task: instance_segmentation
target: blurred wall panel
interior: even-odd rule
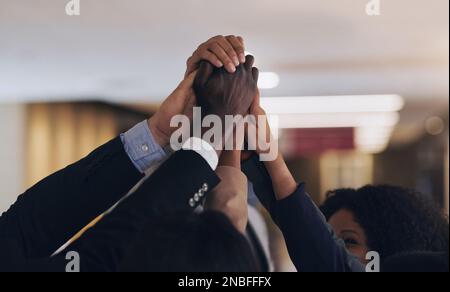
[[[2,104],[0,107],[0,134],[1,132],[0,158],[0,213],[5,212],[16,199],[18,194],[23,193],[23,185],[25,179],[23,175],[25,162],[24,163],[25,141],[25,114],[26,110],[24,105],[16,104]]]
[[[116,116],[113,111],[104,108],[99,110],[97,114],[98,120],[99,125],[98,130],[97,140],[96,141],[98,145],[100,145],[116,136],[120,132],[118,125],[118,121]]]
[[[37,104],[29,107],[27,111],[27,125],[26,130],[27,134],[26,139],[27,143],[26,160],[26,166],[25,170],[26,176],[26,186],[28,187],[36,183],[51,172],[52,167],[52,157],[51,153],[53,153],[51,127],[51,118],[50,116],[51,110],[50,106],[43,104]]]
[[[97,137],[98,137],[98,131],[99,127],[98,122],[99,117],[96,116],[96,109],[91,107],[86,107],[83,105],[77,105],[77,116],[78,114],[77,123],[77,157],[79,158],[83,157],[87,155],[94,149],[99,145]]]
[[[287,160],[287,164],[289,168],[292,172],[297,182],[305,182],[307,191],[316,204],[320,204],[322,200],[321,201],[321,196],[320,183],[322,178],[320,176],[320,155],[313,155],[307,158],[302,158],[290,160]]]
[[[56,171],[84,157],[96,148],[119,134],[119,129],[117,120],[120,115],[115,107],[99,103],[51,103],[47,104],[32,104],[28,106],[27,111],[28,118],[26,135],[27,139],[26,180],[26,187],[31,186],[43,178]]]
[[[52,169],[58,168],[58,166],[65,166],[71,164],[77,155],[76,148],[76,112],[73,106],[69,104],[59,104],[54,106],[52,118],[53,122],[54,120],[53,127],[54,136],[53,139],[55,144],[54,147],[55,148],[54,155],[54,165],[52,165]]]
[[[398,148],[392,148],[375,156],[375,168],[374,182],[377,184],[390,184],[404,187],[414,189],[423,194],[428,200],[434,200],[444,211],[447,199],[446,190],[446,181],[448,181],[448,174],[446,177],[446,156],[448,144],[448,136],[444,133],[437,135],[430,135],[425,133],[422,137],[413,144]]]
[[[96,148],[148,117],[148,113],[100,102],[90,102],[68,103],[57,103],[29,104],[26,108],[27,124],[25,133],[26,141],[26,156],[24,173],[26,187],[30,187],[50,174],[71,164],[86,156]]]
[[[360,153],[356,151],[347,151],[343,152],[339,151],[333,151],[325,153],[321,158],[320,163],[321,191],[321,201],[324,201],[326,192],[341,188],[359,188],[368,184],[372,184],[373,180],[373,174],[374,164],[372,155]]]

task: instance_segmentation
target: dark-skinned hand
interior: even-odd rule
[[[201,62],[199,69],[195,78],[193,88],[197,99],[197,103],[202,109],[203,115],[217,115],[224,121],[224,115],[240,115],[244,116],[247,115],[258,91],[257,86],[259,72],[257,68],[253,67],[254,61],[254,56],[247,56],[245,63],[237,67],[236,72],[231,74],[222,68],[216,68],[210,63],[205,61]]]

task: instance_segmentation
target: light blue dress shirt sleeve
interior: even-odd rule
[[[141,173],[145,173],[148,169],[164,160],[168,156],[161,146],[157,144],[148,126],[147,120],[145,120],[135,126],[126,132],[120,135],[125,150],[134,165]]]

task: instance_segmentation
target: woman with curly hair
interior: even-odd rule
[[[382,259],[402,253],[415,251],[442,252],[449,251],[449,226],[447,220],[441,215],[441,211],[431,202],[425,199],[421,194],[409,189],[393,186],[384,185],[380,186],[366,186],[359,189],[341,189],[328,192],[327,199],[320,208],[329,223],[339,238],[344,241],[348,250],[363,262],[368,251],[377,251]]]
[[[419,272],[426,271],[448,271],[449,227],[447,220],[433,203],[426,200],[420,194],[404,188],[392,186],[366,186],[360,189],[340,189],[328,193],[328,198],[319,210],[305,191],[305,184],[297,185],[280,155],[276,161],[261,163],[256,155],[244,164],[245,172],[249,177],[256,194],[282,232],[291,258],[298,271],[309,272],[365,272],[368,261],[366,257],[371,250],[380,254],[381,271]]]

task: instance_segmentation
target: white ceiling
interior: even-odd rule
[[[382,16],[368,17],[365,12],[366,0],[145,0],[81,0],[81,16],[71,17],[65,15],[65,5],[70,0],[0,0],[0,101],[26,101],[39,99],[104,98],[113,101],[131,101],[158,102],[172,90],[184,73],[185,60],[199,43],[216,34],[237,34],[245,37],[248,50],[254,54],[261,70],[278,72],[282,80],[277,89],[263,91],[264,96],[364,94],[395,93],[405,96],[407,100],[448,101],[448,53],[449,47],[448,0],[381,0]]]

